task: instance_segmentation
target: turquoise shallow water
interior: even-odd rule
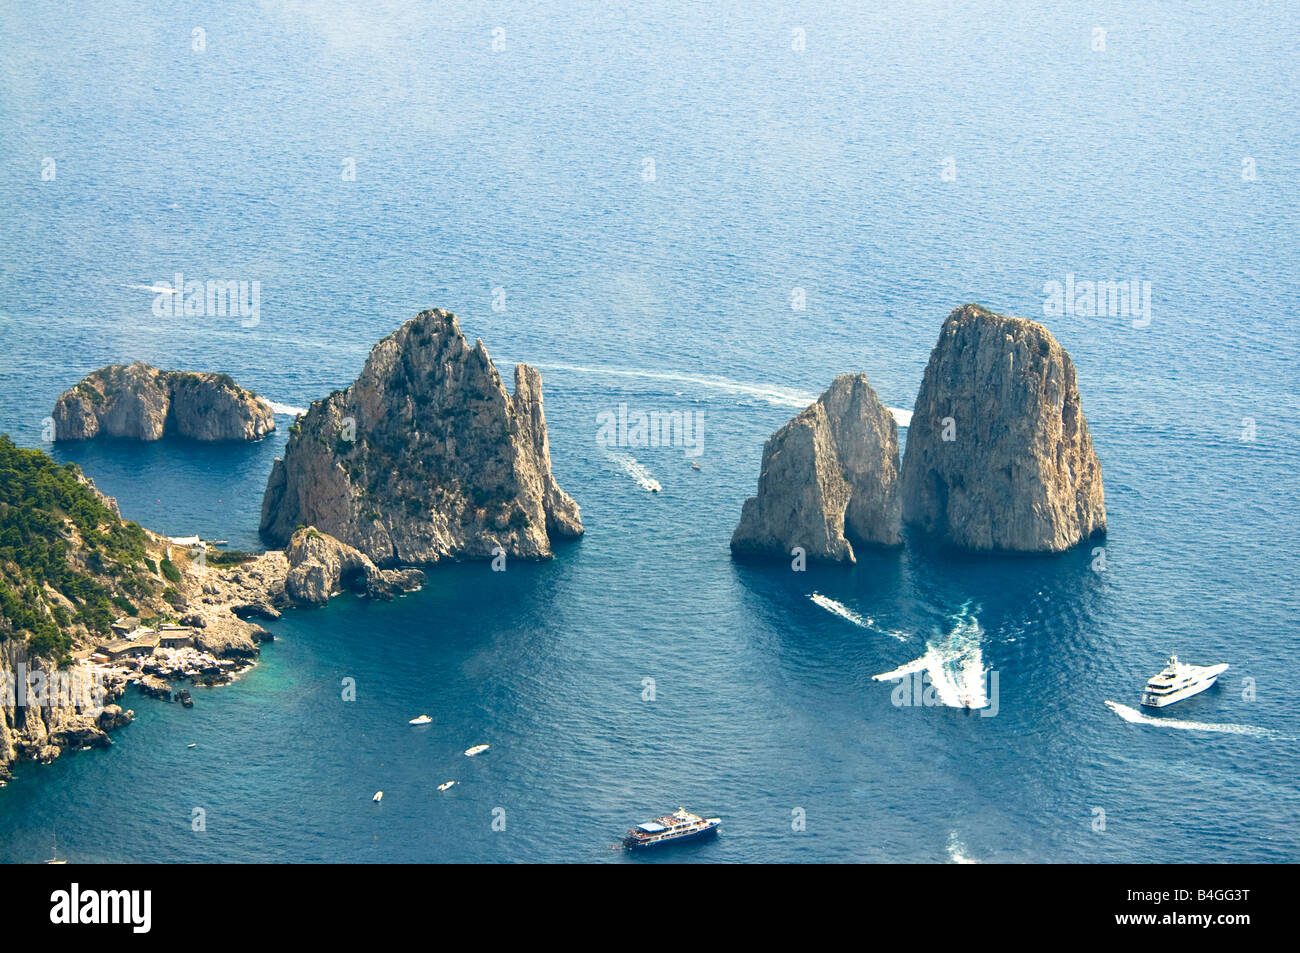
[[[556,475],[581,504],[588,535],[545,565],[439,567],[422,592],[383,606],[345,598],[320,611],[287,613],[258,666],[233,687],[199,693],[191,711],[141,698],[113,748],[26,767],[0,795],[0,860],[157,860],[626,861],[610,848],[626,825],[681,804],[725,818],[719,840],[669,854],[668,860],[1262,861],[1300,859],[1297,541],[1297,194],[1296,22],[1282,4],[1188,5],[1173,24],[1161,4],[1050,5],[1030,14],[975,4],[859,10],[812,4],[797,25],[777,4],[673,4],[627,13],[579,3],[543,15],[506,5],[199,3],[165,16],[134,3],[67,17],[54,8],[0,10],[7,51],[0,87],[0,429],[84,467],[132,519],[170,535],[194,532],[253,547],[264,478],[285,434],[253,446],[42,444],[42,423],[59,392],[98,365],[125,360],[226,372],[276,402],[299,407],[353,380],[373,343],[424,306],[449,307],[503,366],[520,359],[542,366]],[[1071,275],[1152,282],[1152,325],[1079,315],[1043,318],[1074,357],[1105,476],[1110,529],[1100,574],[1090,547],[1053,558],[960,559],[927,552],[868,553],[850,570],[733,564],[726,542],[756,478],[763,439],[843,370],[864,370],[890,406],[909,408],[943,316],[964,300],[1041,318],[1043,284]],[[998,673],[998,715],[986,719],[939,707],[896,707],[874,676],[956,642]],[[632,450],[664,492],[650,495],[595,445],[596,415],[625,402],[635,409],[704,413],[704,450]],[[154,317],[147,286],[175,274],[261,281],[260,321]],[[1234,666],[1217,687],[1156,724],[1129,724],[1104,703],[1130,705],[1169,652]],[[816,591],[856,614],[861,625],[810,600]],[[342,679],[356,679],[357,701],[341,701]],[[1100,22],[1107,50],[1088,49]]]

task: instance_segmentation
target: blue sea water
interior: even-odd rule
[[[354,379],[373,343],[425,306],[452,309],[504,369],[521,360],[542,367],[555,473],[582,506],[587,535],[544,564],[438,566],[421,592],[386,605],[341,598],[322,610],[286,613],[258,665],[232,687],[197,691],[193,710],[132,696],[137,717],[110,749],[22,767],[0,795],[0,860],[149,861],[629,861],[612,847],[626,826],[679,804],[724,818],[721,838],[661,857],[676,861],[1300,861],[1297,430],[1300,168],[1296,8],[1280,3],[829,3],[709,2],[610,4],[194,2],[167,11],[125,0],[114,4],[0,6],[0,430],[82,466],[131,518],[168,535],[196,533],[253,549],[264,481],[291,417],[259,445],[44,443],[44,422],[57,395],[91,369],[116,361],[225,372],[279,404],[299,408]],[[1093,545],[1054,558],[963,558],[926,551],[864,552],[853,569],[735,564],[726,547],[743,499],[753,492],[764,439],[842,371],[864,371],[888,405],[909,409],[944,315],[967,300],[1044,321],[1073,356],[1105,478],[1109,521],[1102,572]],[[892,686],[870,678],[923,656],[929,647],[974,652],[997,676],[997,715],[892,703]],[[704,414],[703,450],[629,450],[663,490],[651,495],[596,445],[596,415],[619,406]],[[257,323],[221,316],[157,318],[148,288],[175,275],[261,282]],[[1151,282],[1150,326],[1125,316],[1043,315],[1044,285],[1068,276]],[[1218,687],[1147,723],[1119,717],[1172,650],[1193,661],[1232,663]]]

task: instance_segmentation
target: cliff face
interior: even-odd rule
[[[902,481],[903,520],[953,545],[974,550],[1035,552],[1064,550],[1106,529],[1102,474],[1082,410],[1073,361],[1046,328],[1034,321],[995,314],[973,304],[951,312],[929,359],[909,429]]]
[[[804,548],[809,559],[828,562],[855,562],[852,542],[889,546],[899,544],[898,451],[896,422],[863,375],[841,375],[816,402],[775,433],[765,444],[757,495],[747,500],[730,544],[733,554],[787,557],[796,545]]]
[[[377,564],[432,563],[447,557],[489,557],[497,545],[514,557],[549,558],[552,538],[582,533],[578,507],[552,478],[538,372],[524,365],[516,366],[514,398],[508,394],[481,341],[470,348],[451,313],[433,310],[423,312],[374,347],[354,385],[313,404],[292,430],[283,458],[274,464],[263,501],[261,531],[268,541],[284,546],[298,526],[312,526],[357,549]]]
[[[224,375],[161,371],[138,361],[130,365],[113,365],[93,372],[59,398],[53,410],[56,440],[80,440],[102,435],[143,440],[158,440],[165,434],[206,441],[257,440],[274,430],[274,415],[268,404]]]

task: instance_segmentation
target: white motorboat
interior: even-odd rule
[[[436,789],[441,792],[447,790],[456,783],[454,780],[451,780],[439,785]]]
[[[382,801],[384,791],[380,790],[375,793],[372,798],[372,802],[378,803]]]
[[[1181,662],[1175,654],[1164,669],[1149,680],[1140,700],[1142,706],[1154,708],[1164,707],[1200,693],[1214,685],[1217,677],[1229,668],[1228,663],[1209,666],[1198,666]]]
[[[424,725],[432,723],[433,719],[428,714],[421,714],[421,715],[408,721],[410,725]]]
[[[467,756],[472,757],[488,750],[491,745],[485,744],[480,744],[465,750],[464,754]]]

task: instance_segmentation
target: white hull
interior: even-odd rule
[[[1141,697],[1140,704],[1148,708],[1162,708],[1204,692],[1215,684],[1218,676],[1230,667],[1226,664],[1202,667],[1180,664],[1175,657],[1168,668],[1152,679]]]

